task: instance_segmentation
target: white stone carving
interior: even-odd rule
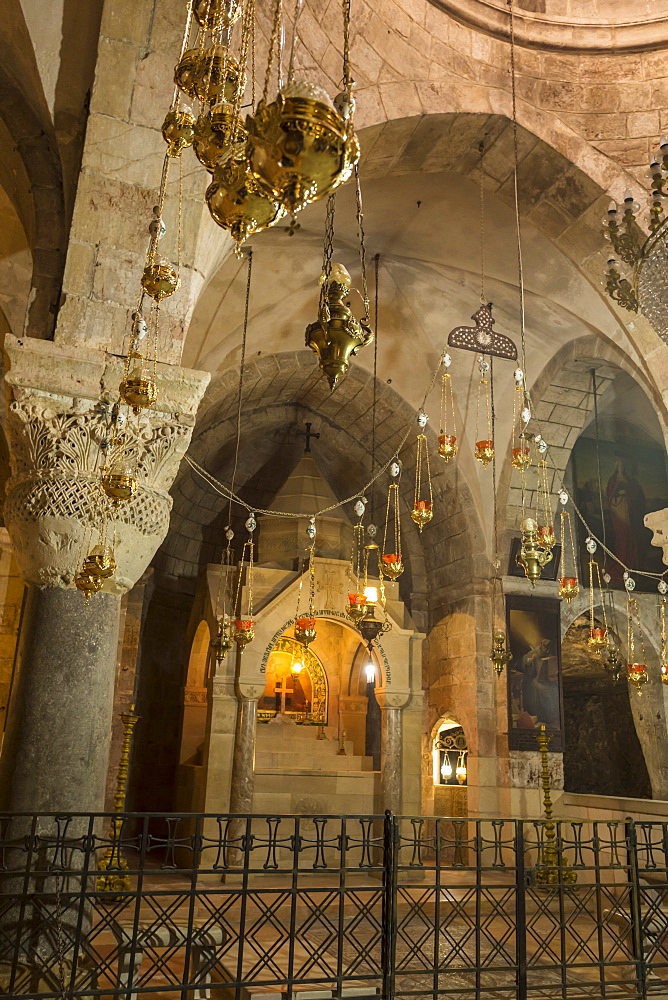
[[[644,518],[644,526],[654,533],[650,543],[657,547],[661,547],[663,551],[663,563],[668,566],[668,508],[646,514]]]

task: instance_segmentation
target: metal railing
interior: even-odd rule
[[[238,1000],[303,996],[411,998],[562,998],[640,996],[668,991],[668,823],[560,823],[555,832],[541,822],[372,816],[233,816],[129,814],[116,818],[94,815],[0,816],[0,991],[5,995],[37,998],[138,997]]]

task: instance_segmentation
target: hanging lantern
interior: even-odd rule
[[[101,590],[104,582],[101,578],[92,575],[81,569],[75,574],[74,581],[76,587],[83,595],[86,606],[93,595]]]
[[[547,461],[542,457],[537,464],[536,518],[538,526],[538,542],[545,548],[551,550],[556,545],[556,537],[552,520],[551,494],[549,482]],[[541,453],[542,439],[536,444]]]
[[[493,459],[495,454],[491,428],[492,423],[490,389],[488,374],[490,370],[490,364],[484,360],[484,356],[478,356],[478,362],[480,377],[478,387],[476,407],[475,458],[486,468]],[[483,418],[485,422],[482,428],[480,423],[481,417],[479,412],[483,409]],[[480,430],[486,431],[486,437],[479,439]]]
[[[137,414],[143,409],[149,408],[155,401],[157,397],[157,386],[153,374],[155,367],[155,361],[149,363],[137,350],[131,350],[126,359],[124,377],[119,386],[119,392],[122,400]]]
[[[525,390],[523,369],[517,367],[514,372],[515,386],[513,401],[513,439],[511,463],[514,468],[523,473],[531,463],[531,449],[529,445],[530,437],[527,437],[526,426],[522,420],[522,416],[526,394]],[[518,428],[523,426],[522,430],[518,434]]]
[[[455,416],[454,401],[451,376],[448,370],[451,364],[451,357],[446,352],[441,361],[443,368],[441,387],[440,420],[440,434],[438,438],[438,454],[447,463],[457,455],[458,451]]]
[[[525,439],[524,435],[520,435],[520,439],[523,443],[512,449],[512,456],[511,463],[514,468],[520,470],[526,469],[530,465],[531,459],[531,449],[524,443]]]
[[[662,597],[660,601],[661,644],[661,657],[660,674],[662,683],[668,685],[668,650],[666,620],[666,598]]]
[[[505,666],[509,663],[512,658],[511,653],[505,649],[506,636],[504,632],[496,629],[493,633],[492,646],[490,657],[497,675],[500,676]]]
[[[213,115],[204,111],[198,118],[195,127],[193,147],[197,158],[207,171],[213,173],[215,167],[219,160],[230,148],[233,132],[239,141],[243,139],[244,131],[240,122],[236,130],[232,113],[228,117],[222,112],[220,116],[220,124],[214,124]],[[222,105],[221,108],[230,108],[230,105]]]
[[[317,321],[306,328],[305,344],[318,355],[320,368],[326,376],[332,391],[348,370],[351,358],[357,354],[360,348],[373,342],[373,334],[366,318],[358,321],[345,301],[350,294],[352,282],[347,269],[341,264],[333,263],[328,274],[320,277],[323,288]]]
[[[178,272],[167,259],[157,258],[147,263],[142,274],[141,285],[149,296],[158,301],[171,295],[178,289],[180,282]]]
[[[226,31],[238,20],[242,11],[242,3],[238,0],[194,0],[193,7],[193,14],[200,26],[209,31]]]
[[[167,151],[170,156],[178,156],[186,148],[192,146],[195,139],[195,117],[188,111],[181,108],[175,108],[168,111],[162,126],[162,134],[167,146]]]
[[[362,521],[365,511],[365,500],[359,499],[355,504],[355,513],[360,519],[353,527],[352,549],[350,563],[350,576],[354,583],[355,591],[348,594],[348,603],[346,609],[346,613],[349,619],[355,623],[364,616],[365,610],[366,598],[364,594],[362,585],[364,561],[364,540],[365,530]]]
[[[245,85],[245,76],[241,71],[237,61],[223,44],[215,44],[204,50],[192,49],[186,51],[175,68],[174,81],[177,86],[192,99],[207,104],[214,104],[220,101],[232,102],[239,91],[243,92]]]
[[[417,436],[415,483],[414,502],[411,517],[421,532],[424,526],[432,520],[433,514],[433,496],[427,438],[423,431],[429,419],[424,411],[420,411],[417,418],[419,432]]]
[[[649,680],[647,668],[643,633],[639,615],[639,608],[638,601],[629,594],[627,598],[627,647],[628,653],[627,674],[628,681],[639,690]],[[637,657],[640,662],[635,661]],[[640,653],[639,657],[635,656]]]
[[[330,98],[322,88],[306,81],[294,81],[282,89],[271,104],[261,100],[253,117],[247,117],[246,124],[249,137],[248,158],[251,171],[263,189],[293,214],[309,203],[329,194],[349,177],[359,159],[360,149],[354,132],[337,112]]]
[[[138,490],[138,483],[133,464],[121,455],[107,468],[103,468],[100,482],[103,491],[110,500],[116,505],[123,503],[135,496]]]
[[[285,211],[279,203],[259,187],[257,182],[247,169],[244,143],[237,143],[220,157],[214,166],[212,182],[207,189],[205,197],[212,217],[217,224],[228,231],[238,244],[243,242],[251,235],[268,228],[284,216]]]
[[[251,514],[245,523],[249,531],[249,538],[244,544],[238,577],[235,604],[237,616],[234,621],[233,638],[241,650],[254,639],[253,596],[253,542],[252,533],[256,525],[255,517]],[[247,613],[245,617],[241,617],[242,581],[246,549],[248,553],[247,600]]]
[[[569,603],[579,595],[580,589],[577,574],[575,549],[572,525],[569,513],[563,508],[560,513],[560,536],[562,567],[563,576],[559,580],[559,596]],[[570,568],[572,575],[567,575]]]
[[[361,619],[364,615],[366,610],[366,598],[364,594],[356,593],[348,593],[348,605],[346,609],[346,612],[349,618],[355,623]]]
[[[86,605],[92,595],[100,591],[104,585],[105,581],[110,579],[116,571],[117,567],[112,547],[107,544],[106,531],[106,517],[103,513],[99,533],[99,541],[84,558],[81,568],[74,577],[75,586],[82,592]]]
[[[590,611],[590,624],[587,644],[594,652],[599,653],[607,649],[609,642],[607,617],[602,588],[599,563],[590,558],[589,565],[589,589]],[[598,590],[599,599],[603,614],[604,624],[603,628],[597,624],[594,613],[595,607],[595,590]],[[594,542],[593,552],[597,548]]]
[[[523,567],[527,578],[533,586],[540,579],[543,567],[551,560],[552,554],[550,550],[543,547],[538,540],[537,526],[534,518],[526,518],[522,521],[521,528],[522,535],[520,549],[517,555],[517,564]]]
[[[392,581],[396,581],[402,574],[404,570],[402,555],[401,534],[399,504],[399,481],[389,484],[383,540],[383,545],[380,566],[381,573]],[[393,463],[397,470],[399,469],[398,463]]]
[[[225,614],[217,618],[217,635],[211,642],[211,647],[217,664],[221,664],[225,659],[227,654],[233,645],[232,632],[232,624]]]
[[[315,594],[315,572],[314,555],[316,533],[315,518],[311,518],[306,530],[310,543],[308,550],[307,565],[309,584],[309,591],[308,610],[306,615],[300,615],[299,609],[303,582],[303,572],[300,576],[295,620],[294,635],[295,639],[307,646],[316,639]]]

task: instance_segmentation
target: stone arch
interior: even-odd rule
[[[287,652],[293,656],[297,655],[302,662],[309,675],[312,688],[312,694],[313,712],[318,714],[318,721],[323,725],[327,724],[329,701],[329,683],[326,670],[321,660],[310,647],[304,645],[292,637],[282,634],[273,645],[268,656],[265,650],[262,663],[265,671],[270,656],[277,652]],[[293,619],[291,625],[295,624]]]
[[[659,673],[661,641],[655,594],[637,594],[648,661],[649,682],[642,687],[642,695],[638,696],[636,692],[629,690],[629,699],[636,732],[642,749],[652,788],[652,798],[664,800],[668,795],[668,749],[665,738],[666,712],[665,686],[661,682]],[[596,601],[594,608],[595,617],[602,621],[607,616],[609,623],[619,638],[622,658],[622,670],[625,669],[627,654],[627,620],[626,595],[619,591],[611,591],[614,621],[610,624],[610,604],[604,616],[600,601]],[[562,607],[561,626],[562,640],[568,629],[580,617],[589,613],[589,595],[584,587],[579,596],[566,608]]]
[[[180,744],[179,763],[190,762],[195,758],[205,738],[208,703],[208,689],[211,634],[207,620],[202,620],[197,627],[191,646],[184,689],[182,723]]]

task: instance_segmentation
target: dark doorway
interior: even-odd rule
[[[652,798],[651,785],[643,753],[636,731],[630,706],[628,685],[623,673],[617,682],[605,668],[601,657],[591,651],[587,645],[589,622],[582,616],[572,624],[565,635],[562,646],[563,692],[565,738],[564,755],[564,788],[567,792],[637,798]]]

